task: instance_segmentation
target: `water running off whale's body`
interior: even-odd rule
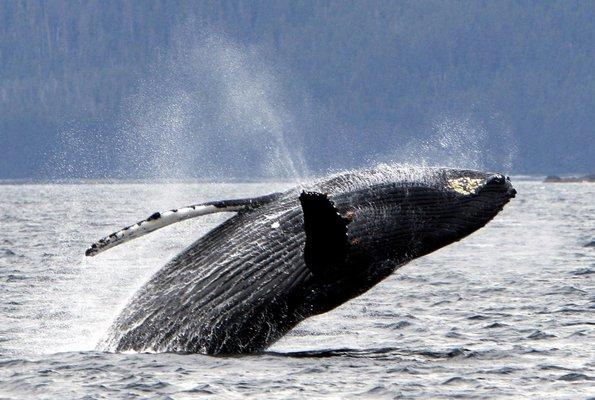
[[[335,175],[307,186],[252,199],[220,201],[191,206],[152,215],[147,219],[113,234],[93,244],[86,254],[90,256],[180,220],[215,212],[238,212],[234,216],[198,240],[156,273],[136,294],[114,323],[104,344],[108,350],[195,352],[209,354],[236,354],[262,351],[307,317],[326,312],[365,292],[405,263],[463,238],[488,223],[516,193],[508,179],[501,175],[466,170],[440,169],[378,168]]]

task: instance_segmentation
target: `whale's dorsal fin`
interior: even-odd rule
[[[333,203],[326,194],[303,191],[299,197],[302,207],[304,218],[304,227],[306,235],[306,242],[304,250],[304,257],[307,266],[314,275],[321,277],[330,277],[345,264],[348,247],[347,226],[350,220],[341,216]]]
[[[251,210],[277,199],[281,193],[274,193],[269,195],[253,198],[229,200],[217,201],[187,206],[182,208],[169,210],[164,212],[156,212],[152,214],[146,219],[126,227],[103,238],[94,243],[85,252],[85,256],[93,256],[108,249],[142,236],[159,229],[177,222],[204,215],[223,212],[235,212]]]

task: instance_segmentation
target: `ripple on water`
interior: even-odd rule
[[[0,249],[0,257],[12,258],[13,257],[25,257],[22,255],[18,254],[14,251],[13,250],[8,248],[9,249]]]
[[[10,275],[6,276],[6,282],[12,283],[13,282],[25,281],[34,279],[33,277],[23,274],[8,274]]]
[[[373,325],[379,328],[384,328],[392,330],[399,330],[407,327],[412,325],[413,324],[409,322],[404,320],[400,320],[400,321],[393,323],[376,323]]]
[[[574,373],[570,373],[560,376],[558,380],[574,382],[577,381],[583,381],[581,380],[591,381],[595,380],[595,378],[593,377],[588,376],[584,374],[578,373],[576,373],[572,372]]]
[[[207,384],[202,384],[204,385],[199,385],[189,390],[183,392],[183,393],[200,394],[209,395],[213,395],[217,393],[216,389],[214,389],[211,385]]]
[[[574,276],[583,276],[590,275],[594,273],[595,273],[595,268],[589,267],[585,267],[583,268],[579,268],[568,273]]]
[[[475,315],[467,317],[468,320],[485,320],[489,319],[489,317],[482,315]]]
[[[534,330],[531,334],[527,336],[527,339],[538,340],[548,339],[551,338],[555,338],[556,336],[552,334],[549,334],[540,330]]]
[[[501,374],[505,375],[512,374],[519,371],[522,371],[522,369],[508,366],[503,366],[503,367],[481,371],[482,373],[495,374]]]
[[[502,328],[506,328],[510,326],[507,324],[502,323],[498,322],[493,322],[495,323],[492,323],[483,327],[485,329],[491,329]]]
[[[475,379],[465,378],[459,376],[455,376],[448,379],[442,382],[442,385],[449,385],[468,384],[474,383],[478,382]]]

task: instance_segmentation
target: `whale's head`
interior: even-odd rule
[[[359,180],[357,187],[344,188],[338,193],[329,193],[328,198],[336,212],[335,220],[323,224],[337,227],[331,232],[320,226],[324,218],[308,211],[308,199],[301,195],[306,233],[305,262],[324,271],[324,265],[335,265],[346,259],[344,271],[348,270],[360,279],[369,279],[371,284],[384,277],[400,265],[461,239],[484,226],[502,210],[504,206],[516,193],[509,179],[499,173],[487,173],[469,170],[441,169],[429,169],[416,173],[397,173],[377,179]]]
[[[508,201],[516,195],[516,191],[512,186],[510,180],[501,174],[462,170],[429,170],[424,175],[392,182],[380,183],[347,195],[352,208],[352,220],[348,225],[348,237],[354,244],[354,251],[364,251],[379,260],[388,259],[401,262],[427,254],[439,248],[459,240],[484,226],[500,212]]]

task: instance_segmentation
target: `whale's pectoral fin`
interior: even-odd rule
[[[306,235],[304,254],[306,265],[314,275],[321,277],[329,277],[340,271],[345,264],[348,247],[347,227],[351,220],[341,216],[331,200],[325,194],[314,192],[302,192],[299,198],[301,203],[304,217],[304,227]]]
[[[281,193],[274,193],[269,195],[252,198],[231,200],[217,201],[193,205],[163,212],[156,212],[152,214],[146,219],[124,228],[105,237],[94,243],[85,252],[85,256],[93,256],[101,252],[169,225],[174,223],[204,215],[223,212],[235,212],[248,211],[270,202],[278,198]]]

